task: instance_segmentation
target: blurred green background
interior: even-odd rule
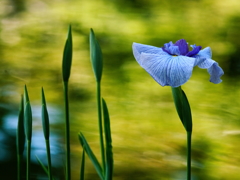
[[[211,46],[213,53],[213,59],[217,61],[224,70],[223,82],[217,85],[210,83],[207,71],[196,67],[190,80],[182,86],[188,97],[192,109],[193,121],[193,153],[192,167],[194,180],[240,180],[240,118],[239,103],[240,93],[240,63],[239,59],[240,45],[240,2],[236,0],[223,1],[219,0],[160,0],[31,0],[0,0],[0,7],[0,143],[0,179],[16,179],[15,136],[18,108],[24,85],[28,86],[29,94],[33,110],[34,122],[32,159],[34,165],[32,179],[47,179],[43,176],[44,172],[37,165],[35,154],[44,162],[46,157],[40,118],[41,113],[40,88],[44,87],[50,115],[51,127],[52,158],[55,169],[55,176],[62,180],[64,172],[63,164],[64,160],[64,140],[63,97],[61,68],[62,54],[69,24],[73,27],[73,63],[69,86],[71,131],[72,169],[73,180],[79,179],[79,175],[82,149],[78,140],[78,132],[83,132],[97,156],[100,156],[95,88],[95,82],[89,58],[89,45],[88,41],[89,29],[93,28],[102,48],[104,60],[104,68],[102,82],[102,95],[107,102],[110,112],[114,153],[114,180],[134,179],[139,180],[176,180],[185,179],[186,161],[186,134],[175,110],[170,87],[161,87],[140,67],[133,57],[131,47],[133,42],[152,45],[160,47],[165,43],[184,38],[191,44],[196,44],[204,47]],[[99,179],[90,161],[86,161],[86,180]]]

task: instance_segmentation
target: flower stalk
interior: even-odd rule
[[[175,105],[177,111],[180,119],[186,131],[187,135],[187,180],[191,180],[191,145],[192,127],[192,122],[191,109],[187,98],[184,92],[181,88],[181,86],[180,86],[176,88],[173,88],[172,86],[172,92]]]
[[[90,58],[92,65],[92,66],[96,81],[96,88],[97,98],[98,116],[99,133],[101,152],[102,162],[103,174],[105,171],[105,155],[104,142],[103,135],[102,118],[101,93],[101,82],[103,63],[102,56],[102,52],[94,33],[94,32],[91,28],[90,33],[89,39],[90,43]]]
[[[27,142],[27,166],[26,171],[27,169],[26,175],[26,179],[29,180],[30,180],[30,175],[31,169],[30,171],[31,165],[31,148],[32,130],[32,112],[30,102],[26,85],[25,84],[24,93],[24,122],[25,134]]]
[[[24,109],[23,96],[21,96],[21,100],[19,112],[18,121],[17,131],[16,138],[17,155],[18,165],[18,180],[21,180],[22,174],[22,164],[24,148],[25,142],[24,125]]]
[[[63,83],[64,93],[65,111],[65,130],[66,148],[66,180],[71,180],[71,169],[70,150],[70,129],[69,114],[69,110],[68,91],[68,83],[70,75],[71,70],[72,58],[72,39],[71,26],[69,26],[68,34],[64,49],[63,55],[62,68]]]
[[[187,133],[187,180],[191,180],[191,142],[192,132],[190,131],[188,132]]]
[[[42,98],[42,124],[43,130],[45,141],[47,154],[48,164],[48,174],[49,180],[50,180],[54,179],[52,177],[52,168],[51,161],[50,146],[50,142],[49,137],[50,133],[49,120],[49,116],[48,114],[46,102],[44,93],[44,89],[42,88],[41,94]]]

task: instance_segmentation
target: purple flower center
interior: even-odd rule
[[[171,42],[164,44],[164,47],[162,47],[162,50],[166,52],[171,55],[175,56],[179,56],[179,55],[191,57],[196,55],[201,49],[202,48],[201,46],[191,45],[192,49],[193,48],[190,52],[189,49],[188,44],[185,39],[181,39],[179,40],[174,44]]]

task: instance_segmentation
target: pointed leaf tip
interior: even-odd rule
[[[26,103],[29,102],[29,99],[27,87],[25,84],[24,89],[24,107]]]

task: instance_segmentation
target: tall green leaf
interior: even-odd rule
[[[96,81],[99,82],[101,81],[102,71],[103,65],[102,52],[98,42],[95,36],[93,29],[90,29],[90,58],[92,63],[92,67],[95,75]]]
[[[92,162],[101,180],[104,180],[104,174],[102,168],[99,163],[96,157],[90,147],[88,143],[87,142],[87,141],[82,133],[79,133],[79,139],[81,144],[84,149],[84,151],[85,151]]]
[[[63,55],[62,68],[63,81],[65,82],[68,81],[68,80],[70,76],[71,67],[72,61],[72,37],[71,26],[69,26],[68,34],[64,49]]]
[[[113,172],[113,160],[112,143],[111,132],[110,121],[109,114],[108,110],[107,105],[104,99],[102,99],[103,108],[104,122],[105,137],[106,145],[106,167],[105,180],[112,180]]]
[[[39,156],[35,155],[38,162],[46,174],[48,174],[48,170],[38,157]]]

